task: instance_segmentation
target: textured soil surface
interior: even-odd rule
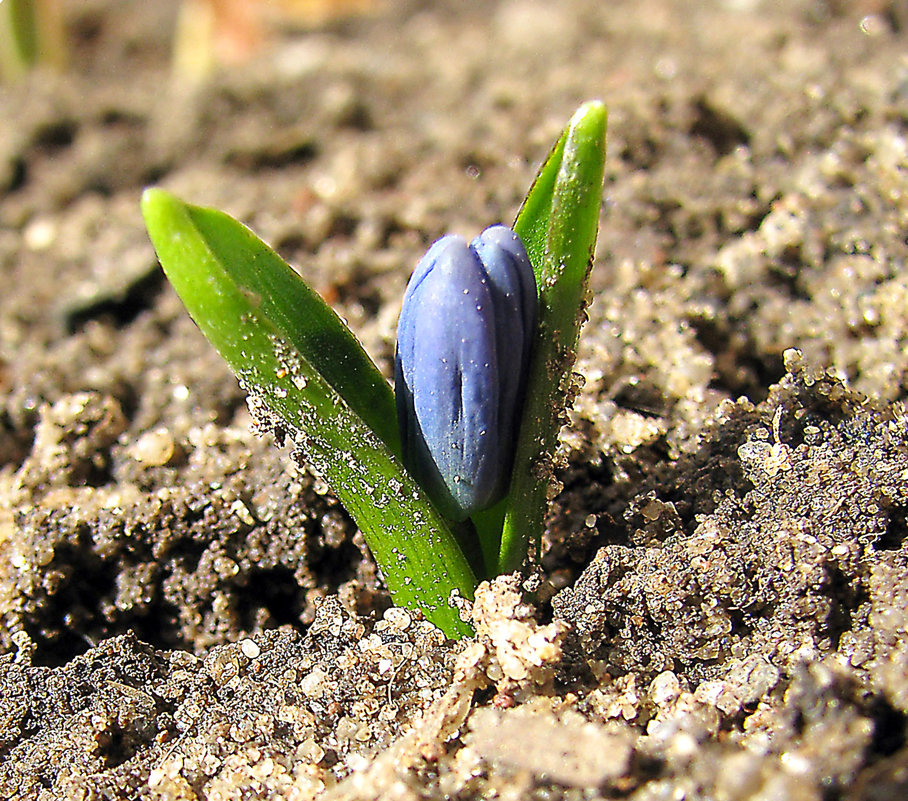
[[[172,80],[169,63],[175,4],[93,0],[70,4],[72,55],[70,72],[0,89],[0,797],[15,799],[554,799],[872,801],[908,798],[908,16],[901,0],[507,0],[503,2],[389,2],[371,14],[278,33],[253,61],[192,86]],[[237,382],[197,330],[161,274],[138,213],[142,187],[157,183],[196,203],[220,207],[249,224],[333,304],[389,375],[395,324],[408,273],[432,239],[512,219],[538,165],[575,107],[593,97],[610,106],[609,155],[592,305],[577,364],[586,381],[564,430],[541,570],[527,586],[514,576],[480,588],[473,613],[478,636],[454,645],[414,614],[392,608],[360,534],[326,487],[268,438],[257,437]]]

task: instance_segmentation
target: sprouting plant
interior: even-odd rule
[[[482,233],[468,245],[460,236],[445,236],[434,244],[414,271],[406,290],[398,325],[398,342],[395,363],[395,387],[404,463],[448,517],[459,522],[491,506],[506,493],[512,466],[516,431],[525,394],[527,370],[537,314],[537,293],[534,274],[522,242],[512,230],[497,224]]]
[[[61,69],[67,60],[67,47],[64,29],[62,5],[60,0],[0,0],[0,79],[10,81],[20,79],[31,69],[41,64]]]
[[[419,609],[451,638],[469,635],[473,629],[460,618],[455,597],[471,598],[478,580],[519,569],[539,548],[556,444],[568,393],[598,229],[605,156],[606,109],[599,101],[580,106],[540,169],[510,232],[500,225],[487,230],[469,246],[458,238],[445,238],[431,248],[410,281],[400,322],[397,367],[400,424],[392,390],[349,329],[283,260],[243,226],[219,211],[188,205],[161,189],[147,189],[141,202],[148,230],[165,272],[197,324],[234,371],[250,397],[250,405],[278,433],[289,438],[334,491],[361,529],[396,604]],[[432,366],[432,348],[440,359],[464,359],[454,376],[469,389],[458,399],[451,374]],[[461,335],[435,323],[428,305],[449,322],[466,324]],[[527,259],[535,278],[535,289],[528,284]],[[498,351],[514,363],[498,364]],[[488,446],[472,437],[488,437]]]

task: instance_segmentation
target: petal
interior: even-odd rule
[[[537,300],[535,278],[523,244],[514,232],[501,224],[487,229],[470,244],[483,262],[488,278],[496,315],[496,346],[500,367],[499,381],[500,391],[499,425],[501,438],[510,442],[516,439],[526,382],[532,338],[535,329]],[[509,478],[512,460],[507,457],[502,465],[503,479]]]

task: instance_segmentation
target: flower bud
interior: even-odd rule
[[[522,242],[512,230],[500,225],[488,228],[468,245],[460,236],[446,236],[432,245],[415,270],[406,289],[399,321],[395,373],[396,398],[405,464],[449,517],[459,521],[494,504],[507,491],[526,386],[526,376],[536,321],[537,294],[534,275]]]

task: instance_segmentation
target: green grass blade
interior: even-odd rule
[[[67,62],[68,48],[61,0],[0,0],[0,80],[12,82],[23,78],[34,67],[43,66],[61,70]]]
[[[145,192],[142,207],[149,233],[166,274],[199,327],[234,371],[259,408],[292,437],[348,510],[365,536],[396,604],[420,610],[449,636],[458,637],[473,633],[448,602],[452,591],[470,599],[477,581],[449,526],[400,463],[395,407],[391,390],[352,334],[328,306],[277,255],[246,228],[219,211],[191,206],[160,189]]]
[[[584,318],[588,279],[594,256],[603,187],[607,112],[602,102],[588,102],[579,108],[543,165],[519,213],[514,228],[524,241],[536,275],[540,298],[539,325],[530,368],[527,395],[509,495],[506,504],[498,568],[503,573],[520,568],[532,543],[539,552],[554,454],[573,367],[580,327]]]
[[[0,0],[0,74],[6,81],[20,78],[37,63],[38,47],[34,0],[8,0],[5,6]]]

